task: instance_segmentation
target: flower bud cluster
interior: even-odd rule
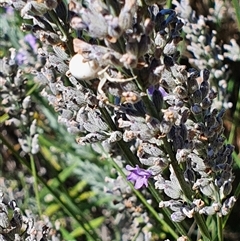
[[[60,241],[59,235],[55,232],[51,232],[51,235],[49,235],[50,228],[53,228],[48,218],[43,222],[36,219],[34,220],[33,216],[30,210],[24,210],[27,216],[23,215],[15,200],[10,200],[12,201],[7,202],[7,198],[5,198],[2,190],[0,190],[0,240],[5,241],[11,240],[18,241],[29,241],[40,240],[44,241],[47,240],[56,241]]]
[[[18,141],[22,149],[26,153],[30,153],[35,154],[39,151],[38,136],[36,121],[34,117],[34,113],[35,109],[30,96],[27,95],[27,91],[28,91],[26,83],[27,82],[26,75],[23,70],[20,69],[17,63],[17,57],[15,49],[10,49],[10,56],[4,58],[0,60],[1,83],[0,90],[0,96],[1,106],[0,111],[8,115],[8,119],[5,121],[5,125],[9,126],[14,128],[18,137]]]
[[[230,14],[234,11],[229,2],[217,1],[214,4],[214,8],[209,9],[208,15],[206,17],[201,15],[196,19],[195,12],[190,5],[190,1],[184,1],[180,3],[176,1],[172,1],[176,6],[176,11],[185,23],[183,30],[186,34],[187,51],[189,52],[184,55],[188,55],[188,60],[191,65],[200,69],[204,69],[205,68],[210,70],[210,82],[218,93],[218,101],[214,101],[215,108],[231,108],[233,104],[228,101],[229,97],[226,92],[227,79],[229,75],[227,59],[237,60],[238,56],[237,51],[239,47],[234,39],[229,39],[226,41],[230,41],[230,44],[224,44],[222,47],[219,41],[219,33],[211,26],[217,25],[219,21],[223,21],[228,18],[234,18],[235,14]],[[229,37],[233,37],[234,35],[230,33]],[[191,56],[189,59],[189,53]],[[227,36],[226,32],[224,35]]]
[[[172,149],[175,154],[175,158],[170,161],[177,161],[180,166],[185,167],[182,169],[185,181],[189,184],[189,188],[196,193],[201,193],[203,197],[207,197],[211,200],[213,200],[212,205],[208,209],[204,204],[204,199],[201,200],[203,204],[202,209],[190,209],[193,216],[194,212],[209,214],[218,213],[219,216],[226,212],[222,210],[224,204],[221,202],[231,193],[234,176],[232,172],[232,164],[233,160],[231,155],[234,149],[233,145],[224,145],[225,138],[223,136],[224,127],[222,118],[225,111],[219,111],[211,106],[217,94],[211,90],[208,80],[209,76],[209,71],[205,69],[200,73],[192,69],[188,75],[186,82],[176,86],[184,90],[184,95],[181,97],[181,93],[175,94],[175,100],[170,103],[168,96],[164,98],[171,105],[168,109],[176,108],[181,117],[180,121],[174,123],[167,135],[168,141],[172,144]],[[175,201],[182,203],[177,211],[179,216],[173,216],[173,221],[180,221],[186,217],[192,216],[182,211],[186,206],[184,200],[183,191],[172,168],[171,170],[170,180],[166,180],[162,173],[154,177],[156,181],[155,186],[158,189],[163,190],[165,194]],[[234,200],[234,196],[229,198]],[[201,80],[195,80],[200,77]],[[168,95],[174,95],[174,92]]]

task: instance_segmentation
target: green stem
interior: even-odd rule
[[[142,95],[142,99],[144,103],[147,110],[147,113],[148,111],[150,115],[158,119],[159,119],[159,114],[158,114],[156,109],[153,104],[149,99],[148,95],[147,94],[143,96]]]
[[[205,220],[204,220],[200,214],[196,213],[195,215],[194,213],[194,218],[197,224],[200,229],[202,235],[204,239],[204,240],[209,241],[211,241],[211,237],[209,233],[208,228],[207,228]]]
[[[36,169],[34,158],[32,154],[29,154],[30,158],[31,171],[34,179],[34,189],[37,205],[40,218],[42,215],[40,200],[38,188],[38,181]]]
[[[167,0],[166,7],[170,9],[172,6],[172,0]]]
[[[127,162],[133,166],[136,166],[134,165],[139,164],[139,162],[137,158],[131,151],[127,143],[126,143],[122,140],[121,140],[117,142],[118,145],[127,161]],[[104,117],[104,119],[112,131],[116,131],[117,129],[117,128],[108,112],[106,109],[107,108],[100,108],[100,110],[102,114]]]
[[[101,112],[104,117],[104,119],[112,131],[116,131],[117,129],[117,128],[111,117],[108,112],[106,108],[102,107],[104,108],[99,108]]]
[[[217,217],[217,223],[218,237],[218,241],[223,241],[223,227],[222,216],[221,218],[218,214]]]
[[[49,15],[55,23],[61,32],[64,38],[64,39],[66,42],[67,47],[70,54],[72,57],[75,54],[73,48],[72,44],[69,43],[72,38],[71,38],[66,30],[62,25],[55,11],[53,10],[52,10],[48,12]]]

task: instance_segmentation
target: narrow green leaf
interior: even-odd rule
[[[49,205],[48,205],[44,212],[44,216],[45,215],[50,217],[60,209],[60,205],[56,203],[54,203]]]
[[[6,113],[1,116],[0,117],[0,123],[2,123],[9,119],[9,115]]]
[[[90,221],[91,226],[94,228],[96,228],[100,226],[103,222],[104,221],[104,217],[99,217],[95,219]],[[73,231],[71,232],[71,236],[76,237],[78,237],[84,234],[86,232],[81,228],[83,227],[79,227],[77,228]],[[88,228],[87,226],[86,228]]]

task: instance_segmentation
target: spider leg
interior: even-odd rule
[[[98,95],[99,93],[98,98],[100,99],[104,101],[104,102],[108,100],[108,99],[102,88],[103,88],[103,87],[105,84],[109,75],[106,72],[109,67],[109,65],[107,66],[103,69],[98,72],[98,76],[99,82],[97,90]]]
[[[98,93],[101,97],[101,99],[106,100],[108,99],[102,88],[103,88],[103,87],[105,84],[107,80],[107,79],[103,74],[102,78],[99,78],[100,81],[98,85],[97,91]]]
[[[109,65],[107,66],[103,69],[98,72],[98,76],[100,76],[104,74],[107,70],[109,67]]]
[[[109,67],[109,65],[102,70],[98,72],[98,78],[100,81],[98,85],[97,91],[98,93],[98,98],[102,100],[106,103],[108,103],[108,99],[107,96],[103,90],[103,88],[107,81],[113,82],[116,83],[122,83],[127,82],[133,80],[137,78],[137,76],[136,76],[129,78],[125,79],[115,78],[110,77],[108,73],[106,72]]]
[[[109,101],[106,95],[103,90],[104,89],[102,89],[105,84],[107,80],[106,76],[104,76],[100,79],[99,79],[100,81],[98,85],[98,89],[97,90],[98,94],[97,98],[103,102],[104,103],[116,109],[117,107],[117,109],[120,108],[115,105],[109,102]]]
[[[113,78],[109,76],[107,78],[108,81],[118,83],[123,83],[133,80],[137,78],[137,76],[131,77],[132,78],[123,79],[117,78]]]

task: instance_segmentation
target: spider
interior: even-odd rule
[[[125,79],[119,78],[114,78],[110,76],[107,72],[109,65],[104,68],[100,66],[96,60],[89,60],[89,61],[80,53],[75,54],[70,61],[69,66],[69,70],[67,73],[68,77],[70,74],[74,77],[79,80],[91,81],[92,80],[98,78],[100,81],[98,85],[97,91],[99,99],[104,101],[106,102],[109,100],[103,90],[103,88],[107,81],[113,82],[116,83],[122,83],[130,81],[136,79],[136,76],[129,78]]]

